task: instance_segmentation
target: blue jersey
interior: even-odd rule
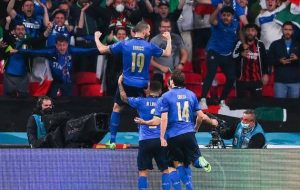
[[[145,120],[151,120],[153,117],[155,112],[155,108],[157,104],[158,98],[159,97],[148,97],[144,98],[140,97],[136,98],[130,97],[128,99],[128,104],[132,107],[136,109],[140,117]],[[156,126],[140,125],[139,128],[139,138],[140,142],[142,140],[158,138],[160,137],[160,125]]]
[[[23,50],[23,49],[19,51],[20,53],[35,56],[40,56],[47,57],[49,60],[49,64],[51,71],[52,76],[55,81],[61,83],[65,84],[69,84],[72,83],[72,79],[71,75],[73,64],[72,59],[72,55],[77,54],[94,54],[96,55],[99,51],[95,48],[83,48],[69,47],[69,48],[65,54],[61,54],[57,51],[55,47],[51,48],[38,50]]]
[[[157,106],[155,114],[156,116],[160,116],[164,112],[168,112],[168,123],[166,133],[166,138],[171,138],[183,134],[191,132],[195,132],[194,128],[195,126],[193,119],[195,113],[200,109],[196,95],[191,91],[184,88],[176,87],[163,94],[162,97]]]
[[[14,19],[14,23],[23,23],[25,27],[27,37],[35,38],[39,37],[42,32],[43,26],[43,17],[39,16],[33,16],[30,18],[26,17],[26,15],[22,14],[17,14],[15,18]]]
[[[113,54],[118,54],[122,53],[124,84],[135,87],[142,88],[147,86],[149,81],[149,69],[151,58],[152,56],[159,57],[163,54],[163,49],[160,48],[153,44],[148,42],[141,38],[136,38],[119,42],[118,42],[110,46],[110,49]]]

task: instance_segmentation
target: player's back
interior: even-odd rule
[[[157,102],[159,98],[157,97],[152,97],[148,96],[150,97],[146,97],[130,98],[129,97],[128,102],[131,107],[136,108],[139,115],[139,117],[140,117],[145,120],[151,120],[153,117],[155,112],[155,108],[157,104]],[[139,128],[139,140],[151,139],[160,137],[160,125],[156,126],[140,125]]]
[[[161,107],[162,112],[168,111],[168,120],[167,133],[166,131],[167,137],[173,137],[182,134],[190,132],[194,132],[194,123],[193,119],[194,113],[200,109],[196,95],[191,91],[185,88],[176,87],[171,90],[165,93],[162,97],[162,109]]]
[[[124,41],[123,44],[123,68],[124,82],[126,85],[138,87],[143,88],[141,87],[146,87],[148,85],[149,77],[149,68],[152,56],[157,56],[155,57],[161,56],[163,51],[161,49],[154,45],[141,38],[132,38],[134,39]]]

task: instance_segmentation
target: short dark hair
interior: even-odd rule
[[[167,18],[163,18],[160,22],[160,27],[162,22],[169,23],[171,24],[171,20]]]
[[[162,86],[161,82],[154,80],[150,82],[150,91],[153,92],[160,92],[158,91],[162,90]]]
[[[224,6],[220,11],[220,13],[225,13],[223,12],[227,13],[231,13],[233,16],[235,13],[235,12],[233,8],[229,6]]]
[[[289,25],[293,27],[295,25],[290,21],[286,21],[282,26],[282,28],[287,25]]]
[[[66,37],[62,35],[58,35],[56,39],[56,43],[59,42],[67,42],[68,44],[68,40],[67,37]]]
[[[245,31],[250,28],[254,28],[258,33],[260,30],[259,26],[258,26],[255,24],[250,23],[246,25],[245,24],[244,29]]]
[[[53,13],[53,17],[54,17],[58,14],[63,14],[66,19],[66,12],[62,10],[58,10]]]
[[[144,21],[141,21],[137,23],[133,30],[135,32],[142,32],[149,28],[149,24],[148,23]]]
[[[245,111],[242,113],[249,115],[253,115],[253,120],[256,121],[256,117],[255,110],[251,109],[249,109]]]
[[[13,25],[13,29],[16,29],[17,26],[22,26],[26,28],[24,24],[21,22],[15,22]]]
[[[24,5],[27,1],[33,2],[31,3],[34,3],[33,0],[23,0],[22,5],[23,7]]]
[[[174,85],[180,87],[184,87],[185,85],[185,77],[184,73],[177,69],[175,69],[172,74],[171,76],[171,80],[173,80]]]

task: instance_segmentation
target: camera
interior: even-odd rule
[[[218,125],[217,127],[213,127],[211,133],[211,139],[208,145],[206,146],[209,148],[216,148],[221,149],[219,148],[225,149],[226,147],[226,146],[222,137],[221,136],[221,131],[225,129],[228,125],[227,122],[212,114],[208,113],[205,114],[210,118],[215,119],[218,121]]]

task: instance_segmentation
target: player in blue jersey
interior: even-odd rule
[[[102,44],[99,39],[102,35],[100,31],[95,32],[95,40],[98,50],[102,53],[122,54],[123,66],[123,82],[124,88],[126,92],[129,97],[137,97],[144,96],[144,89],[148,88],[149,76],[149,69],[150,63],[152,56],[158,57],[163,56],[171,56],[171,38],[169,32],[165,32],[163,36],[167,41],[166,49],[162,49],[153,44],[146,41],[146,40],[150,35],[150,25],[143,21],[140,21],[134,28],[135,35],[134,35],[133,39],[118,42],[112,45],[108,46]],[[109,144],[111,148],[115,147],[116,136],[120,121],[120,112],[122,109],[124,104],[121,99],[119,89],[117,89],[114,102],[113,111],[111,115],[110,129],[111,137]]]
[[[156,162],[158,168],[162,174],[162,190],[170,190],[170,183],[168,166],[168,162],[167,151],[166,147],[160,147],[160,126],[158,125],[151,126],[145,125],[139,125],[139,148],[137,160],[139,173],[138,184],[138,189],[148,189],[148,170],[153,170],[152,159],[154,158]],[[162,86],[160,82],[156,81],[152,81],[150,84],[150,91],[149,96],[145,97],[127,97],[127,96],[122,84],[123,77],[122,74],[119,78],[118,84],[122,101],[129,104],[133,108],[137,109],[138,115],[145,120],[149,120],[152,119],[155,111],[155,107],[160,96],[162,91]],[[177,178],[177,189],[175,185],[174,189],[176,190],[180,189],[180,181],[178,176]]]
[[[163,94],[159,103],[156,108],[155,116],[151,122],[138,119],[134,120],[138,123],[143,124],[161,124],[161,133],[160,137],[161,141],[161,146],[167,146],[174,164],[174,165],[178,172],[181,180],[185,185],[188,190],[194,189],[192,183],[190,175],[191,175],[189,166],[191,162],[195,168],[202,168],[207,172],[211,172],[211,167],[201,154],[197,141],[195,137],[195,132],[197,132],[203,120],[204,121],[214,126],[218,125],[217,120],[211,119],[205,114],[202,112],[195,94],[184,87],[184,75],[180,70],[175,70],[172,74],[170,82],[171,90]],[[194,113],[196,113],[196,124],[194,124],[193,119]]]

